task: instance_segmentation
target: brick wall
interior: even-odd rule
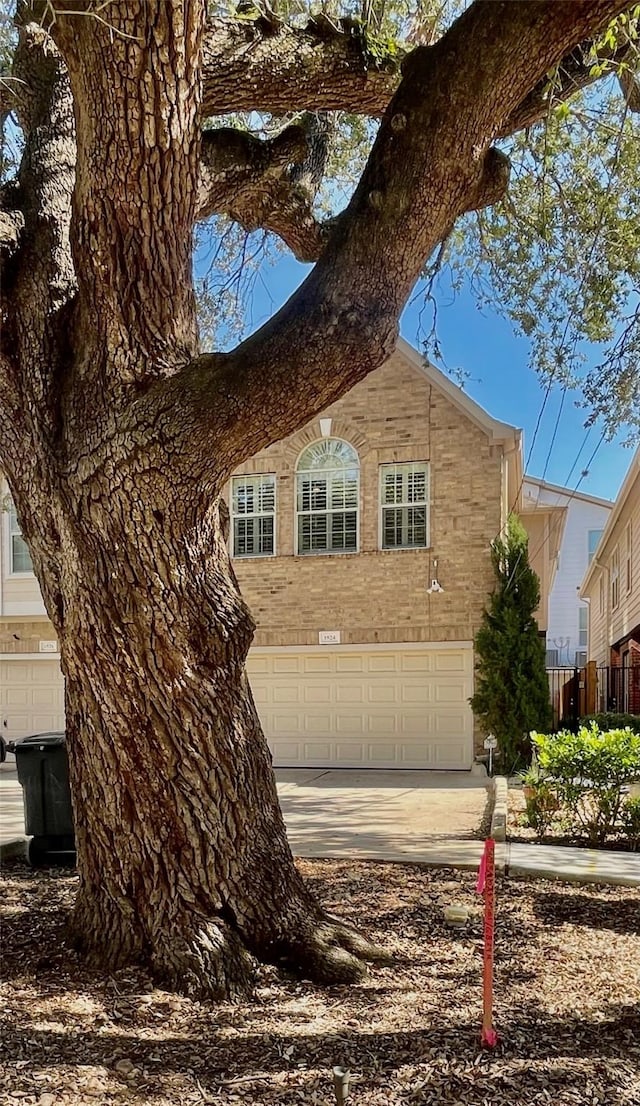
[[[294,435],[266,449],[238,469],[239,473],[276,473],[277,480],[276,556],[234,560],[241,588],[257,620],[256,644],[264,646],[318,644],[318,630],[340,630],[342,643],[468,640],[474,636],[492,579],[489,545],[501,526],[502,450],[491,444],[486,434],[401,356],[397,355],[322,414],[332,419],[330,436],[344,438],[358,450],[360,461],[360,553],[325,556],[294,556],[295,465],[302,448],[321,437],[319,418]],[[430,550],[379,551],[379,464],[397,461],[430,461]],[[445,592],[428,595],[434,557],[438,560],[437,576]]]

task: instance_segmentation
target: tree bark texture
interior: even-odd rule
[[[80,886],[73,927],[94,961],[113,965],[146,956],[154,972],[171,985],[198,995],[235,996],[251,987],[254,956],[322,979],[348,981],[360,975],[362,962],[350,949],[376,955],[363,939],[322,915],[295,869],[285,835],[270,760],[243,667],[254,625],[239,595],[229,565],[218,502],[204,509],[199,499],[179,521],[172,512],[153,507],[137,476],[119,484],[115,529],[112,485],[92,486],[92,512],[100,521],[100,533],[84,524],[78,537],[78,566],[65,599],[63,662],[67,684],[67,718],[76,819]],[[157,504],[167,502],[157,480],[150,474]]]
[[[293,43],[324,35],[335,62],[326,89],[344,80],[345,43],[324,31],[217,27],[234,40],[216,59],[201,0],[117,0],[106,6],[59,0],[54,7],[35,3],[45,24],[23,23],[16,60],[25,151],[18,179],[2,196],[3,329],[0,359],[0,464],[8,478],[50,617],[59,637],[67,691],[68,742],[81,883],[73,920],[74,933],[94,960],[111,966],[142,957],[170,984],[204,997],[237,995],[249,989],[255,956],[326,981],[347,981],[361,974],[363,961],[381,955],[362,936],[322,913],[298,875],[290,855],[266,747],[243,667],[254,629],[228,560],[221,490],[238,463],[296,429],[381,363],[394,347],[399,314],[423,263],[462,212],[493,201],[505,189],[509,166],[491,144],[555,62],[625,5],[613,0],[473,4],[438,44],[410,53],[359,185],[347,210],[323,231],[304,223],[323,157],[322,132],[296,123],[267,145],[227,134],[199,134],[202,116],[227,108],[222,86],[233,87],[247,41],[261,67],[275,39]],[[299,291],[265,327],[231,353],[199,355],[191,270],[193,226],[216,192],[225,209],[268,225],[289,210],[292,242],[321,258]],[[319,87],[316,55],[298,104],[318,111],[337,106]],[[245,88],[234,108],[256,106],[256,81]],[[291,96],[289,47],[284,43],[280,76]],[[219,69],[218,101],[211,101],[214,66]],[[356,81],[351,54],[346,77]]]

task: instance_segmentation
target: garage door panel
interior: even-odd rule
[[[395,762],[397,755],[397,744],[395,743],[380,741],[381,742],[370,743],[367,747],[368,758],[370,767],[384,767]]]
[[[334,684],[335,694],[335,700],[338,705],[347,704],[360,705],[364,703],[367,696],[367,689],[363,682],[353,682],[339,681]]]
[[[367,657],[367,668],[368,672],[378,674],[382,673],[393,674],[397,673],[398,659],[396,655],[383,653],[379,654],[372,653]]]
[[[336,654],[335,672],[340,673],[363,673],[367,671],[367,659],[359,654]]]
[[[304,742],[302,745],[301,754],[299,763],[317,766],[323,766],[335,759],[332,742]]]
[[[282,655],[274,654],[249,657],[248,668],[263,726],[277,766],[297,765],[359,767],[470,768],[473,757],[473,720],[467,701],[473,690],[472,646],[464,648],[444,649],[335,650]]]
[[[339,741],[335,743],[335,762],[342,765],[348,765],[351,767],[367,767],[368,747],[364,742],[360,743],[353,741],[345,743]]]
[[[320,674],[325,675],[335,672],[335,665],[333,657],[329,654],[323,655],[319,654],[317,655],[309,655],[304,657],[302,669],[305,673],[311,675]]]
[[[57,660],[44,660],[24,661],[20,660],[0,661],[0,704],[2,732],[6,739],[16,740],[33,733],[64,728],[64,683]]]
[[[435,700],[439,705],[458,704],[464,701],[470,693],[464,684],[458,683],[446,682],[435,684]]]
[[[393,684],[386,682],[368,684],[363,690],[363,697],[369,703],[377,706],[394,705],[398,703],[398,688]]]
[[[419,705],[425,707],[431,703],[433,698],[433,686],[425,681],[421,682],[413,681],[400,686],[400,701],[405,705],[409,707]]]

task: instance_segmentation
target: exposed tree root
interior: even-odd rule
[[[242,999],[253,991],[255,979],[255,961],[237,934],[224,921],[192,918],[188,924],[180,924],[173,933],[163,932],[154,943],[149,956],[149,964],[154,975],[170,988],[199,999],[215,1001]]]
[[[296,975],[324,984],[344,984],[358,981],[365,976],[367,962],[389,964],[393,960],[384,949],[372,943],[360,931],[329,915],[323,915],[310,930],[292,939],[290,943],[280,947],[277,963]]]

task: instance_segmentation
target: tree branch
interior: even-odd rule
[[[242,111],[260,111],[283,114],[293,111],[343,111],[375,117],[382,116],[400,82],[401,65],[408,52],[399,48],[383,68],[367,54],[366,40],[347,19],[337,26],[320,14],[302,30],[261,16],[254,21],[215,20],[209,24],[205,37],[203,60],[204,91],[203,112],[210,116]],[[600,79],[587,59],[591,42],[586,40],[562,57],[558,68],[559,80],[552,92],[555,102],[561,102]],[[504,123],[500,137],[508,136],[543,119],[548,111],[550,82],[546,74]],[[635,80],[631,111],[640,109],[633,106],[640,101],[640,86],[628,70],[619,76],[624,95]],[[629,57],[631,47],[626,43],[612,52],[600,54],[601,59],[617,63]]]
[[[337,26],[320,14],[303,29],[294,28],[263,16],[255,20],[215,20],[209,23],[203,44],[203,112],[206,117],[241,111],[261,111],[281,115],[293,111],[344,111],[374,116],[382,115],[399,81],[399,66],[403,51],[390,58],[383,68],[367,56],[362,36],[354,31],[354,25],[346,20]]]
[[[50,37],[38,23],[21,26],[12,70],[20,92],[14,108],[26,139],[17,179],[3,187],[5,263],[3,267],[3,329],[7,349],[20,352],[20,361],[14,375],[5,374],[2,402],[5,411],[9,404],[8,391],[11,384],[17,391],[12,400],[26,408],[35,402],[47,405],[67,339],[68,319],[65,314],[77,288],[68,239],[75,166],[73,105],[65,67]]]
[[[546,75],[524,99],[505,122],[500,136],[504,137],[531,126],[545,118],[549,110],[549,102],[560,103],[568,99],[577,92],[592,85],[601,76],[593,73],[594,63],[590,53],[592,41],[581,44],[563,57],[558,67],[557,79],[554,84]],[[628,41],[615,50],[601,55],[599,60],[606,61],[615,67],[632,56],[632,49]],[[633,74],[623,69],[620,74],[619,79],[624,96],[632,97]]]
[[[623,0],[533,0],[525,4],[475,1],[433,47],[419,47],[404,61],[402,82],[386,113],[358,187],[316,266],[298,291],[272,319],[231,354],[201,357],[155,394],[153,402],[174,413],[180,407],[190,431],[184,448],[197,441],[194,470],[208,471],[214,448],[217,470],[226,474],[245,458],[298,428],[378,365],[393,351],[400,312],[425,262],[462,212],[495,200],[506,185],[505,161],[490,146],[527,96],[576,44],[595,34],[627,5]]]
[[[234,128],[222,128],[205,131],[202,141],[197,209],[199,219],[215,213],[228,215],[249,231],[264,228],[280,236],[300,261],[315,260],[321,252],[328,234],[328,228],[317,221],[313,213],[313,201],[324,171],[328,147],[322,128],[319,136],[318,117],[309,115],[296,124],[289,126],[272,140],[262,140]]]
[[[80,310],[86,314],[94,348],[85,350],[82,371],[105,391],[174,371],[176,366],[188,363],[197,348],[197,328],[192,278],[192,231],[195,218],[199,152],[201,42],[204,28],[204,0],[158,0],[108,5],[108,22],[68,0],[63,11],[59,4],[50,31],[64,58],[73,95],[77,125],[76,177],[71,237],[79,288]]]
[[[25,225],[25,218],[20,206],[20,192],[16,182],[12,181],[0,189],[0,263],[14,254],[18,246],[21,234]]]

